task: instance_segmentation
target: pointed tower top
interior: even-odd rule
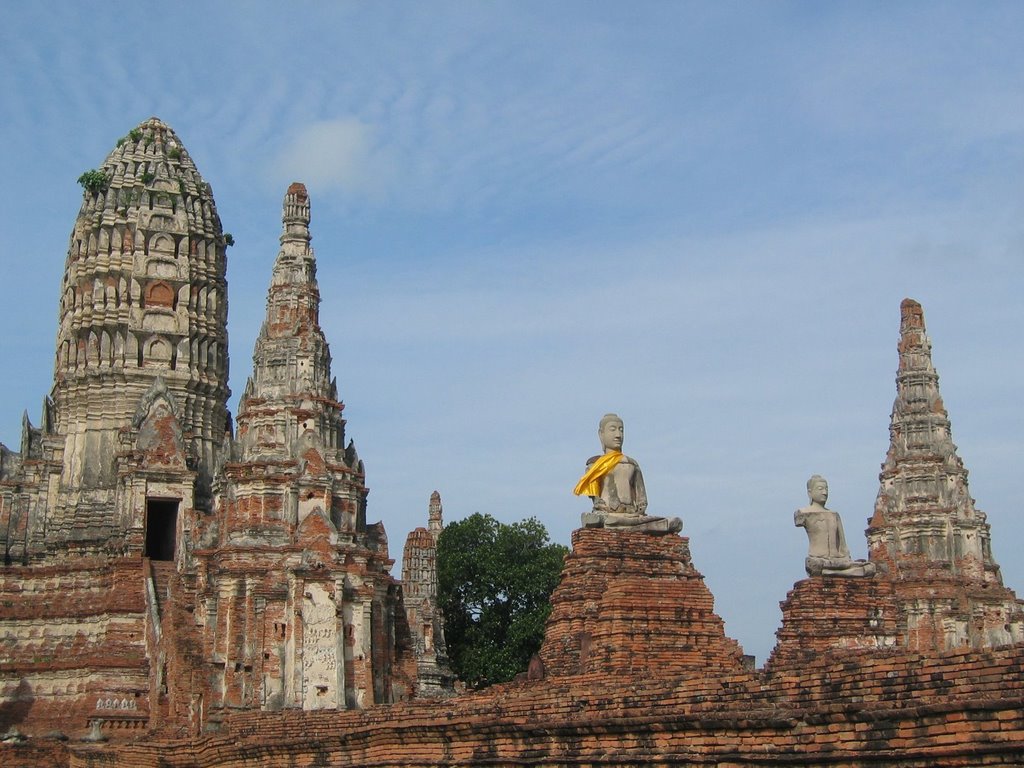
[[[341,416],[343,405],[337,399],[337,386],[332,377],[329,347],[319,324],[320,297],[316,277],[316,265],[309,232],[310,202],[305,186],[295,181],[286,191],[283,206],[281,246],[273,267],[267,301],[267,314],[254,349],[254,370],[240,403],[237,420],[242,459],[290,455],[296,440],[310,430],[317,434],[334,461],[343,461],[355,470],[359,461],[353,446],[344,452],[344,421]]]
[[[428,518],[428,530],[438,535],[443,528],[443,513],[440,494],[436,489],[431,495],[430,500]]]
[[[924,324],[923,317],[923,309],[921,304],[915,300],[908,297],[901,302],[901,327],[904,328],[911,326],[923,328]]]
[[[911,371],[935,375],[931,357],[931,343],[926,331],[923,309],[920,303],[907,297],[901,303],[901,315],[900,340],[898,345],[900,374]]]
[[[286,247],[290,244],[294,244],[309,253],[308,243],[312,240],[309,230],[310,218],[310,206],[309,197],[305,186],[299,182],[294,182],[288,187],[283,204],[283,230],[280,240],[282,247]]]

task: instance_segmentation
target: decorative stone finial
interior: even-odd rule
[[[294,182],[288,187],[283,204],[283,230],[280,240],[282,245],[294,242],[308,244],[311,239],[309,228],[310,220],[310,202],[306,188],[301,182]]]
[[[443,528],[443,513],[440,494],[436,489],[431,495],[428,511],[428,530],[436,535],[440,533]]]

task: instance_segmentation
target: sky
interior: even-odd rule
[[[174,128],[213,191],[224,229],[235,237],[228,259],[232,412],[246,381],[280,234],[282,197],[292,180],[308,185],[325,329],[351,436],[368,471],[368,519],[384,521],[396,561],[410,529],[425,524],[430,493],[439,489],[448,523],[479,511],[509,522],[535,515],[565,545],[589,504],[570,493],[588,457],[598,452],[597,421],[611,410],[625,419],[625,449],[643,469],[653,514],[679,517],[729,633],[763,664],[780,621],[779,603],[803,574],[806,534],[792,524],[810,474],[824,474],[855,557],[867,556],[862,532],[873,509],[895,387],[900,300],[909,295],[923,304],[943,396],[977,504],[991,522],[994,553],[1008,585],[1024,595],[1022,493],[1024,357],[1024,5],[1018,3],[854,2],[334,2],[0,2],[0,133],[5,181],[0,187],[0,360],[0,440],[17,450],[24,409],[35,424],[52,381],[60,279],[82,192],[75,179],[103,162],[118,138],[152,115]]]

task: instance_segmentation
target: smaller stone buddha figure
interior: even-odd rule
[[[841,519],[838,513],[824,507],[828,497],[828,483],[822,476],[814,475],[807,481],[807,491],[810,504],[794,512],[794,522],[796,526],[805,528],[809,541],[809,549],[805,567],[809,576],[866,577],[876,574],[875,564],[865,560],[853,560],[848,549]]]
[[[624,436],[623,420],[611,412],[601,419],[598,433],[604,453],[587,460],[587,470],[574,489],[574,494],[590,496],[593,501],[593,510],[582,515],[583,527],[606,527],[653,533],[674,533],[682,529],[682,521],[678,518],[653,517],[646,515],[648,501],[641,471],[637,462],[621,452]]]

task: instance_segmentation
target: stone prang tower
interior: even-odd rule
[[[977,509],[968,488],[968,472],[953,443],[949,417],[941,397],[921,304],[911,298],[902,301],[896,395],[890,422],[890,443],[880,475],[880,487],[867,535],[870,560],[886,565],[903,601],[908,646],[916,648],[992,647],[1024,639],[1024,606],[1004,584],[992,553],[990,528],[985,513]]]
[[[134,509],[131,491],[132,445],[127,439],[145,417],[145,404],[157,391],[174,404],[188,473],[196,473],[196,504],[209,509],[209,488],[217,452],[229,426],[225,239],[211,192],[174,131],[154,117],[121,138],[86,188],[70,241],[61,289],[53,391],[45,402],[41,427],[25,424],[20,464],[47,492],[25,501],[31,518],[25,540],[12,542],[11,556],[34,557],[71,546],[83,551],[124,550],[142,546],[143,506]]]
[[[332,377],[330,349],[319,323],[320,297],[310,233],[310,202],[305,186],[296,182],[288,188],[283,205],[281,248],[274,265],[267,297],[267,314],[254,347],[252,376],[248,380],[239,407],[235,462],[227,467],[227,477],[241,483],[249,482],[241,467],[259,467],[257,487],[265,487],[265,467],[273,462],[297,462],[297,476],[330,478],[329,482],[304,480],[282,499],[282,520],[299,523],[316,507],[338,528],[365,530],[365,502],[364,467],[351,440],[345,449],[345,423],[336,380]]]
[[[83,174],[84,200],[72,233],[61,291],[54,385],[38,428],[24,419],[20,452],[0,446],[0,733],[13,724],[33,735],[53,731],[128,739],[142,729],[178,735],[216,729],[228,713],[243,710],[362,708],[450,690],[452,679],[436,674],[436,650],[428,654],[429,685],[418,684],[420,669],[382,523],[367,523],[365,469],[346,433],[328,345],[319,321],[320,297],[311,242],[309,197],[303,184],[291,184],[284,198],[283,229],[268,291],[267,312],[253,353],[253,369],[239,406],[237,437],[233,435],[228,409],[226,244],[211,192],[173,130],[154,117],[124,135],[99,169]]]
[[[1024,641],[1024,604],[1003,583],[991,550],[991,533],[985,514],[976,508],[967,486],[967,472],[953,442],[950,420],[940,395],[921,305],[911,298],[902,301],[896,393],[891,415],[889,447],[880,474],[880,487],[866,533],[869,557],[877,569],[872,578],[838,578],[821,575],[799,581],[782,605],[783,623],[777,633],[778,643],[768,663],[769,668],[809,664],[829,652],[874,649],[902,649],[917,653],[944,653],[959,650],[996,648]]]
[[[310,202],[305,186],[296,182],[288,188],[283,205],[283,229],[268,291],[266,317],[254,347],[253,368],[239,406],[237,436],[215,481],[216,512],[211,521],[197,520],[195,564],[199,578],[194,599],[203,621],[203,658],[225,660],[209,667],[213,680],[205,705],[216,716],[235,707],[329,709],[366,706],[408,698],[415,689],[416,661],[408,651],[408,631],[397,582],[391,576],[386,533],[381,523],[366,524],[364,468],[352,442],[344,448],[345,426],[327,342],[319,322],[320,297],[310,233]]]

